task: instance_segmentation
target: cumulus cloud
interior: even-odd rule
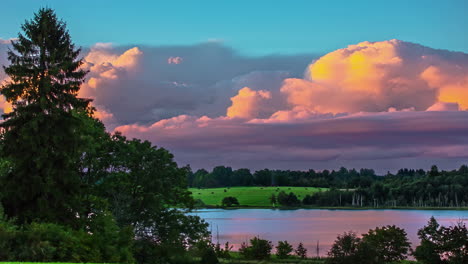
[[[289,77],[300,77],[305,67],[314,55],[275,56],[251,57],[243,56],[220,43],[204,43],[191,46],[135,47],[114,47],[109,44],[99,44],[92,47],[85,54],[85,68],[90,70],[87,81],[82,90],[80,95],[94,99],[94,103],[97,107],[113,114],[115,121],[121,124],[142,123],[149,123],[162,119],[184,114],[201,116],[206,115],[213,116],[224,115],[232,97],[243,87],[247,86],[256,91],[261,90],[274,90],[273,94],[279,94],[279,88],[284,78]],[[273,96],[272,102],[276,105],[285,104],[283,97]]]
[[[232,104],[227,110],[226,116],[235,118],[236,117],[247,119],[251,119],[257,117],[266,117],[270,116],[274,109],[272,109],[268,102],[271,98],[271,93],[267,91],[263,90],[256,91],[252,90],[248,87],[244,87],[239,91],[237,95],[231,98]]]
[[[147,139],[174,152],[180,164],[190,163],[193,168],[210,167],[222,164],[237,167],[294,169],[352,167],[372,167],[382,172],[403,167],[427,167],[434,163],[447,167],[459,166],[468,156],[468,110],[468,69],[468,54],[433,49],[416,44],[395,40],[378,42],[364,42],[331,52],[321,57],[310,55],[250,57],[241,55],[222,43],[205,43],[191,46],[137,47],[115,47],[107,43],[99,43],[84,52],[84,69],[91,71],[79,95],[94,99],[93,105],[97,108],[96,116],[103,119],[109,130],[121,131],[128,136]]]
[[[195,167],[208,167],[220,164],[256,168],[269,167],[306,169],[311,167],[368,166],[370,161],[380,171],[396,169],[405,166],[428,166],[432,163],[459,164],[468,157],[464,147],[468,146],[467,128],[468,112],[464,111],[468,60],[467,54],[432,49],[416,44],[395,40],[379,42],[363,42],[325,55],[309,64],[302,79],[281,71],[257,71],[219,82],[215,86],[224,94],[222,103],[218,107],[225,105],[226,115],[210,116],[184,114],[156,122],[150,125],[128,125],[115,128],[129,135],[149,139],[174,151],[181,163],[190,163]],[[226,100],[229,93],[231,102]]]
[[[424,111],[436,102],[444,102],[457,103],[465,110],[468,106],[468,54],[431,49],[417,44],[394,40],[378,42],[364,42],[331,52],[315,61],[308,66],[305,79],[287,79],[281,89],[292,105],[306,107],[314,111],[335,113],[346,112],[352,113],[361,111],[372,112],[385,111],[390,108],[401,109],[413,108],[418,111]]]

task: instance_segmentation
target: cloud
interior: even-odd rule
[[[232,104],[227,110],[226,116],[231,117],[237,117],[247,119],[251,119],[257,117],[268,117],[275,111],[271,107],[268,102],[271,98],[271,93],[267,91],[263,90],[256,91],[252,90],[248,87],[244,87],[239,91],[237,95],[231,98]]]
[[[395,40],[377,42],[364,42],[320,56],[308,55],[251,57],[240,54],[221,43],[212,42],[189,46],[137,47],[115,47],[108,43],[99,43],[83,52],[85,63],[82,68],[91,71],[79,95],[94,99],[93,104],[97,109],[96,115],[104,121],[109,130],[121,131],[128,136],[146,139],[175,153],[178,163],[191,164],[193,168],[209,168],[221,164],[237,167],[295,169],[353,167],[371,167],[383,172],[404,167],[429,167],[432,163],[447,168],[461,165],[468,157],[468,104],[468,54],[433,49],[416,44]]]
[[[429,107],[426,111],[459,111],[459,107],[458,103],[440,102],[438,102],[433,105]]]
[[[5,40],[0,38],[0,87],[6,83],[9,79],[5,73],[3,69],[3,66],[7,66],[9,64],[7,58],[7,52],[12,40],[16,40],[15,39],[11,39]],[[2,113],[7,113],[11,111],[11,104],[7,103],[4,97],[0,95],[0,109]]]
[[[373,112],[385,111],[390,108],[401,109],[413,108],[418,111],[424,111],[436,102],[443,102],[458,103],[463,110],[468,108],[468,54],[433,49],[416,44],[397,40],[378,42],[364,42],[331,52],[323,56],[309,65],[304,79],[286,79],[281,90],[292,105],[306,107],[314,111],[338,113],[343,112],[353,113],[362,111]]]
[[[172,57],[172,56],[168,58],[167,63],[170,64],[178,64],[182,63],[183,59],[183,58],[176,56],[178,57]]]
[[[468,55],[460,53],[432,49],[415,44],[395,40],[379,42],[365,42],[329,53],[314,61],[307,67],[304,78],[294,77],[286,71],[255,71],[216,83],[217,96],[224,100],[217,100],[216,108],[226,108],[226,115],[183,114],[146,125],[126,125],[115,128],[129,135],[148,139],[174,151],[180,163],[189,163],[194,167],[208,167],[222,164],[259,169],[265,167],[306,169],[311,168],[335,168],[340,166],[373,167],[383,172],[405,166],[416,167],[429,167],[431,163],[459,165],[468,157],[466,149],[468,145],[468,112],[463,111],[465,86],[468,66]]]
[[[266,168],[298,169],[319,168],[336,168],[342,166],[356,166],[367,163],[367,167],[376,167],[380,171],[397,169],[409,159],[413,159],[412,167],[417,166],[427,167],[433,162],[450,159],[461,164],[468,156],[468,111],[450,112],[414,112],[403,112],[361,113],[343,116],[323,116],[298,122],[254,123],[239,119],[233,119],[224,117],[216,118],[181,116],[157,122],[150,126],[129,125],[115,128],[127,135],[147,139],[173,151],[181,164],[190,163],[194,168],[215,166],[221,164],[225,164],[237,167],[245,166],[257,169]]]
[[[84,55],[86,61],[85,68],[90,70],[87,81],[81,92],[81,96],[93,98],[95,105],[111,113],[119,124],[148,123],[184,114],[201,116],[206,115],[213,117],[226,114],[226,108],[230,105],[230,98],[236,95],[239,89],[247,86],[256,91],[274,89],[272,103],[279,105],[286,103],[283,97],[275,97],[274,94],[279,94],[279,88],[285,77],[300,77],[305,67],[314,55],[305,55],[249,57],[238,54],[237,52],[221,43],[210,42],[191,46],[133,47],[114,47],[109,44],[99,44],[90,48]]]

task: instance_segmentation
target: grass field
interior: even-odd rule
[[[325,192],[326,188],[302,187],[233,187],[229,188],[214,188],[202,189],[192,188],[188,189],[192,192],[194,199],[201,199],[207,206],[214,206],[221,205],[222,198],[229,196],[237,197],[241,207],[245,206],[260,207],[272,207],[271,203],[269,199],[273,193],[276,195],[283,190],[287,193],[292,192],[301,200],[308,194],[312,194],[320,190]]]

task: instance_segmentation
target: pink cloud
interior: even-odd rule
[[[183,58],[178,56],[174,57],[173,58],[172,56],[168,58],[167,61],[168,64],[179,64],[183,62]]]
[[[231,98],[232,104],[231,106],[227,108],[227,113],[225,114],[229,117],[237,117],[246,119],[250,119],[263,116],[267,116],[271,115],[272,110],[270,104],[269,106],[269,101],[272,97],[270,92],[264,90],[256,91],[253,90],[248,87],[244,87],[238,91],[237,95]]]

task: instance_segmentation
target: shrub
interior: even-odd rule
[[[222,206],[230,207],[235,205],[239,206],[239,202],[238,202],[237,198],[231,196],[223,198],[222,202]]]
[[[250,239],[250,245],[244,243],[243,242],[239,251],[242,256],[247,259],[262,260],[268,259],[270,258],[270,254],[273,247],[272,242],[267,240],[261,239],[257,237],[253,237],[255,238]]]
[[[307,257],[307,249],[304,247],[302,241],[300,244],[299,242],[297,249],[295,251],[296,255],[301,258],[304,259]]]
[[[286,241],[278,241],[278,245],[276,247],[276,254],[279,259],[284,259],[289,257],[293,250],[293,247]]]
[[[277,199],[278,203],[284,206],[296,206],[300,205],[301,202],[300,201],[294,193],[290,192],[289,195],[287,194],[283,191],[282,191],[278,194]]]
[[[204,264],[218,264],[219,262],[217,257],[216,254],[215,250],[212,248],[207,248],[203,253],[201,259],[201,263]]]

